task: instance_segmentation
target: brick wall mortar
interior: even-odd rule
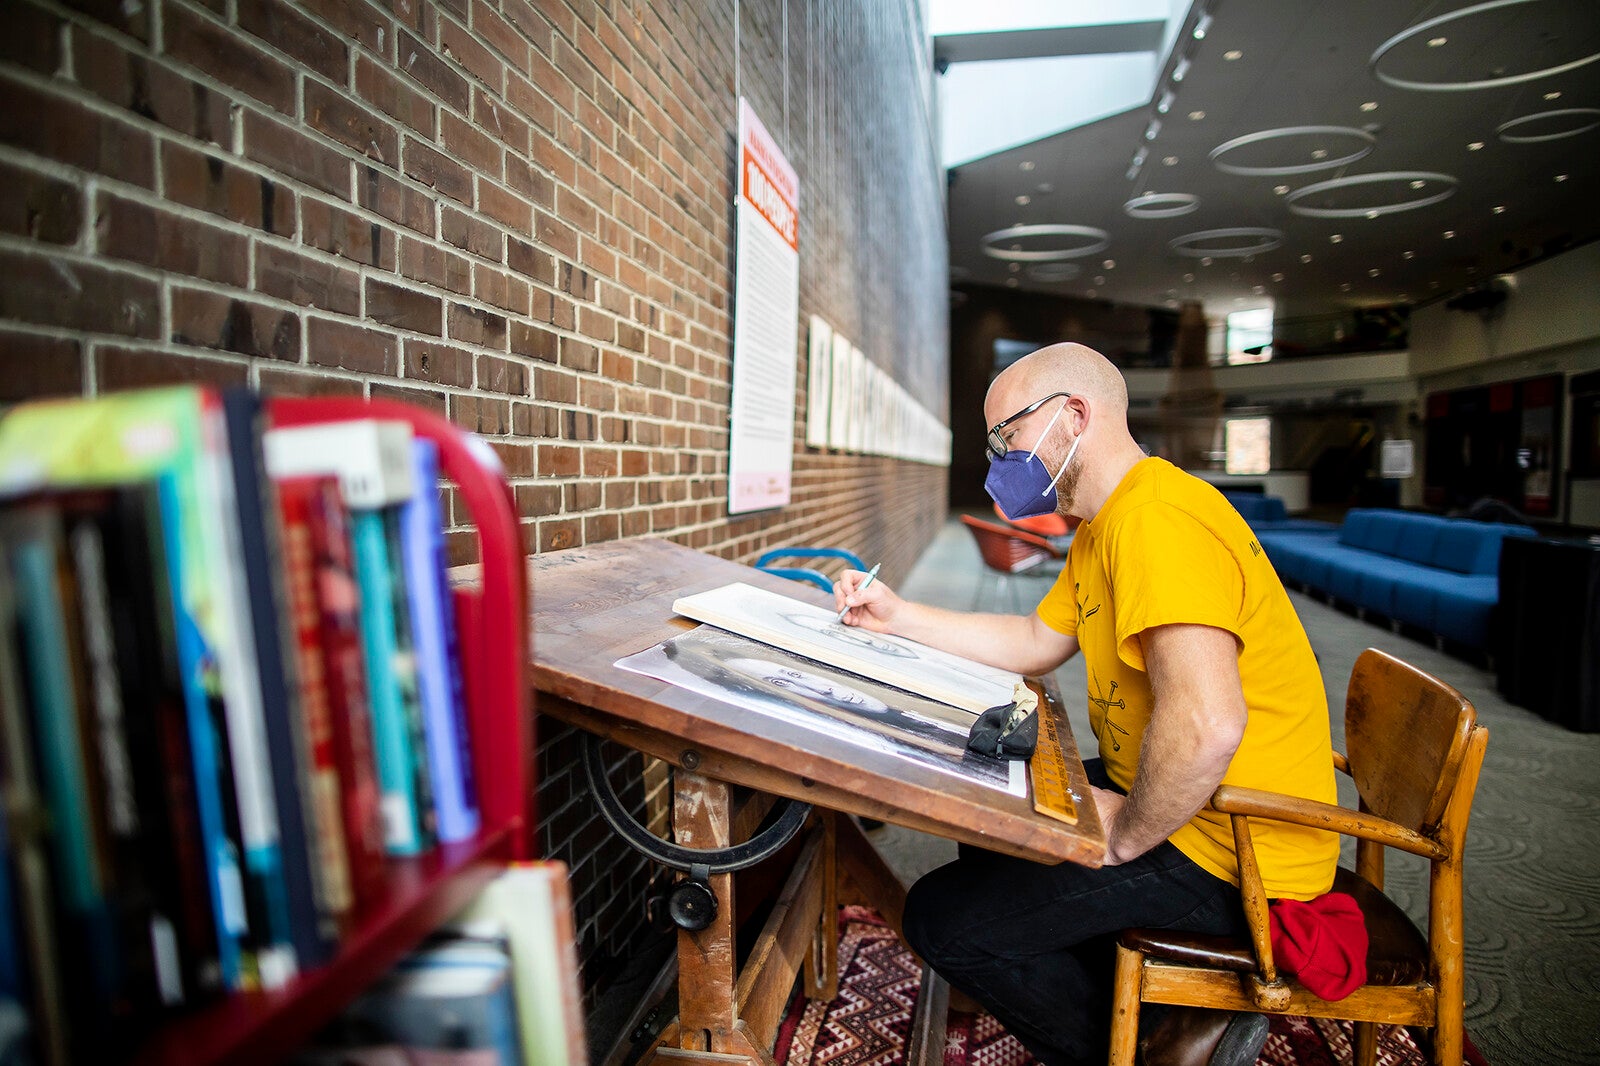
[[[485,436],[505,459],[530,552],[651,534],[747,563],[769,546],[824,543],[852,548],[899,581],[943,518],[948,477],[944,468],[804,448],[806,318],[822,314],[936,414],[948,414],[948,373],[943,185],[926,105],[932,81],[919,6],[911,0],[806,4],[780,0],[165,0],[69,7],[54,0],[12,0],[8,21],[38,31],[0,64],[0,402],[176,381],[249,382],[270,393],[339,393],[402,398],[433,407]],[[726,515],[733,291],[736,83],[800,173],[802,218],[793,502],[779,511]],[[588,994],[602,995],[621,960],[650,943],[641,901],[652,871],[610,842],[573,771],[571,731],[547,728],[539,750],[548,851],[572,862]],[[666,777],[633,759],[641,815],[664,827]],[[454,560],[473,558],[471,534],[459,527],[449,537]]]

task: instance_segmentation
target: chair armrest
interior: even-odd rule
[[[1212,807],[1223,813],[1267,818],[1371,840],[1432,859],[1442,859],[1448,857],[1448,850],[1432,840],[1393,822],[1367,813],[1351,811],[1336,805],[1266,791],[1222,784],[1216,789],[1211,802]]]
[[[1352,775],[1348,758],[1345,754],[1335,751],[1331,753],[1335,770],[1348,776]]]

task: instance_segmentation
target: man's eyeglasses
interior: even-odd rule
[[[988,454],[995,459],[1003,459],[1009,449],[1003,433],[1004,428],[1039,409],[1042,405],[1055,398],[1070,398],[1071,394],[1067,392],[1055,392],[1045,396],[992,426],[988,431],[986,443]]]

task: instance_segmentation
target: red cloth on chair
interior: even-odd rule
[[[1273,900],[1269,906],[1270,941],[1273,955],[1284,970],[1296,976],[1309,991],[1323,999],[1332,1001],[1344,998],[1366,981],[1368,938],[1363,916],[1353,897],[1345,893],[1332,892],[1309,901]]]

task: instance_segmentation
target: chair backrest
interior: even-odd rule
[[[1050,558],[1059,558],[1061,554],[1045,539],[1025,532],[961,514],[960,519],[973,534],[985,565],[1004,573],[1016,573],[1030,568]]]
[[[1476,720],[1474,705],[1450,685],[1384,652],[1369,648],[1361,654],[1353,668],[1348,688],[1345,716],[1346,743],[1350,772],[1364,804],[1371,812],[1425,835],[1434,837],[1458,784]]]
[[[1006,516],[997,502],[993,509],[1003,524],[1043,537],[1062,537],[1071,532],[1075,525],[1062,516],[1053,512],[1044,515],[1013,519]]]

